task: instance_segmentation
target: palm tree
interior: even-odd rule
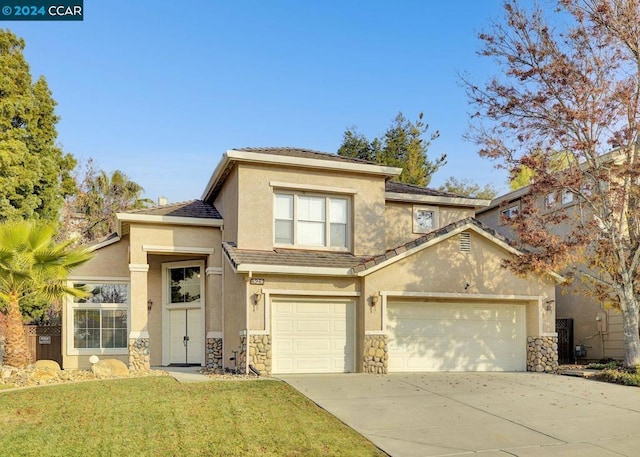
[[[62,298],[68,294],[76,296],[84,296],[87,292],[68,286],[66,280],[70,271],[89,260],[92,256],[87,250],[70,247],[71,241],[58,243],[54,241],[55,225],[44,222],[17,221],[0,224],[0,307],[3,313],[5,344],[4,364],[20,368],[24,367],[31,363],[31,355],[26,342],[22,318],[21,301],[31,298],[49,302]]]
[[[115,230],[115,212],[131,209],[138,209],[154,203],[148,199],[143,199],[139,197],[144,190],[140,185],[130,179],[126,174],[119,170],[115,170],[109,176],[103,169],[89,183],[89,187],[86,195],[85,204],[86,215],[90,218],[86,232],[93,232],[94,238],[99,238],[107,235]]]

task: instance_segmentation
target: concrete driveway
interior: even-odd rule
[[[392,456],[437,456],[479,453],[483,456],[578,456],[583,457],[640,456],[640,389],[557,375],[526,373],[425,373],[378,376],[361,374],[279,376],[286,382],[363,435]]]

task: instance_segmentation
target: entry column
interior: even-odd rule
[[[148,313],[147,274],[150,266],[147,263],[129,263],[130,277],[131,298],[130,313],[130,330],[128,343],[129,359],[129,369],[133,371],[146,371],[150,370],[149,336],[148,327]],[[144,261],[146,262],[146,253],[144,253]]]

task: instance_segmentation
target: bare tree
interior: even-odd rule
[[[483,45],[480,54],[495,61],[502,72],[483,85],[478,85],[463,77],[470,103],[476,107],[469,135],[481,146],[481,155],[495,159],[513,173],[527,166],[535,176],[530,192],[514,225],[520,241],[530,252],[509,264],[516,272],[541,271],[550,267],[564,271],[571,278],[582,282],[586,292],[621,310],[624,326],[625,365],[640,365],[640,342],[638,332],[640,237],[640,167],[638,163],[640,100],[640,6],[638,0],[560,0],[548,12],[536,6],[531,9],[522,8],[516,0],[507,0],[504,5],[505,19],[492,24],[488,32],[478,35]],[[552,163],[559,150],[573,157],[560,172]],[[575,199],[575,205],[560,212],[552,207],[554,194],[556,201]],[[547,206],[539,204],[547,198]]]

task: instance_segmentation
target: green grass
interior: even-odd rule
[[[182,385],[169,377],[152,377],[62,385],[0,393],[0,455],[5,456],[239,456],[380,456],[385,455],[368,441],[284,383],[273,381],[224,381]]]

